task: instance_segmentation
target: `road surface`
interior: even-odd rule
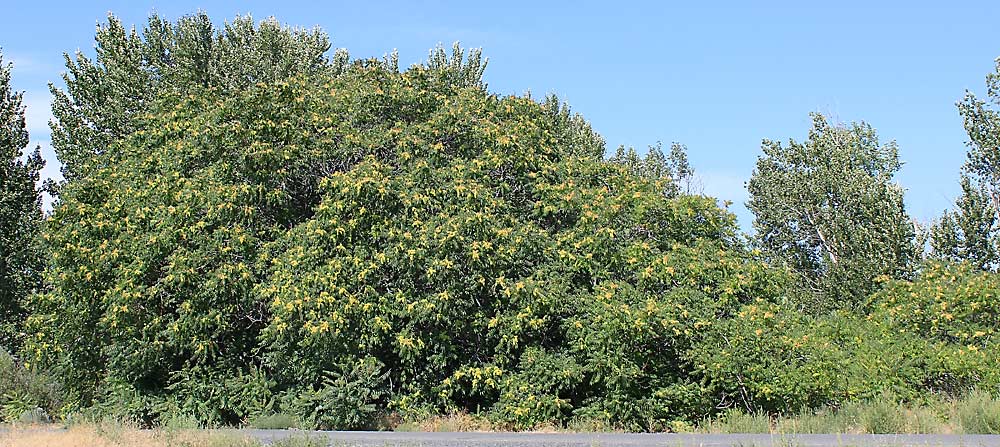
[[[326,442],[329,446],[386,447],[390,446],[435,447],[537,447],[545,446],[564,447],[683,447],[850,447],[929,446],[940,447],[1000,447],[1000,435],[864,435],[828,434],[814,435],[723,434],[623,434],[601,433],[455,433],[395,432],[330,432],[283,430],[239,430],[240,434],[251,436],[267,444],[289,437],[307,437]]]

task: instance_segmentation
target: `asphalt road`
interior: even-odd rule
[[[327,432],[284,430],[240,430],[240,434],[252,436],[268,444],[277,440],[290,437],[308,437],[318,440],[325,440],[329,446],[363,446],[382,447],[397,446],[442,447],[531,447],[551,446],[560,447],[740,447],[812,447],[923,446],[946,447],[1000,447],[1000,435],[848,435],[842,434],[796,435],[740,434],[624,434],[602,433],[437,433],[411,432]]]

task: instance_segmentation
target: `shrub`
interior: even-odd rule
[[[571,413],[573,406],[572,399],[580,394],[576,388],[582,384],[584,370],[571,356],[548,353],[536,347],[526,349],[523,353],[516,372],[501,380],[499,398],[492,411],[493,419],[519,429],[527,429],[549,422],[566,420]]]
[[[971,265],[934,261],[926,264],[918,278],[912,281],[893,281],[887,284],[884,290],[871,298],[872,319],[893,332],[923,339],[926,361],[923,371],[922,385],[932,391],[941,391],[960,396],[974,388],[996,392],[1000,386],[1000,370],[992,366],[1000,363],[1000,346],[996,324],[1000,316],[1000,275],[977,270]]]
[[[379,400],[385,393],[385,383],[386,375],[377,359],[368,358],[360,361],[343,364],[335,371],[327,372],[318,387],[299,389],[292,393],[286,408],[293,414],[297,414],[305,428],[326,430],[351,430],[369,427],[375,420],[375,416],[381,410],[378,405]]]
[[[63,404],[62,386],[45,372],[25,367],[0,347],[0,422],[11,422],[18,421],[25,417],[29,419],[41,419],[48,420],[50,415],[60,414]]]

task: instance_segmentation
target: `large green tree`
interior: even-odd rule
[[[65,87],[49,86],[54,97],[52,109],[54,117],[52,141],[66,180],[72,180],[112,163],[118,155],[113,143],[137,130],[138,118],[149,110],[150,104],[164,94],[186,94],[205,89],[232,92],[260,83],[274,82],[292,75],[328,69],[329,36],[320,31],[284,27],[273,18],[257,23],[249,16],[239,17],[218,29],[205,13],[182,17],[175,24],[152,14],[142,32],[127,28],[113,15],[97,28],[94,59],[80,52],[71,57],[66,53]],[[347,57],[345,53],[337,53],[334,58],[341,68]]]
[[[804,285],[833,304],[856,304],[876,288],[876,279],[884,275],[895,278],[907,275],[918,254],[914,241],[915,229],[904,208],[902,189],[892,180],[901,165],[895,143],[880,144],[875,129],[864,123],[844,127],[832,125],[822,115],[814,114],[812,127],[806,140],[800,143],[791,139],[787,145],[765,139],[762,145],[763,155],[759,158],[748,187],[750,198],[747,205],[754,215],[755,236],[761,247],[778,260],[786,262],[799,273]]]
[[[97,102],[56,117],[99,116],[121,125],[99,146],[78,134],[78,145],[62,146],[62,154],[78,156],[45,232],[53,257],[46,275],[51,289],[34,296],[29,346],[38,364],[53,367],[68,384],[71,405],[96,406],[150,421],[181,412],[210,423],[235,423],[269,411],[290,411],[316,427],[356,427],[374,403],[402,412],[482,409],[519,428],[584,412],[635,428],[661,427],[672,418],[695,418],[727,398],[700,384],[701,370],[690,354],[703,335],[751,301],[779,296],[781,277],[747,254],[737,235],[735,219],[710,198],[680,194],[670,175],[662,175],[665,156],[648,172],[604,160],[604,142],[588,123],[554,98],[543,101],[490,94],[482,80],[484,60],[457,48],[432,50],[428,63],[400,70],[393,56],[381,60],[333,61],[239,88],[169,76],[145,86],[158,94],[119,110]],[[81,85],[113,89],[121,83],[105,62]],[[144,48],[150,45],[148,33],[125,40]],[[225,29],[212,42],[230,39]]]
[[[0,53],[0,348],[13,352],[19,347],[21,326],[25,317],[24,304],[27,296],[39,288],[42,258],[38,242],[38,233],[42,216],[40,192],[38,188],[39,173],[44,164],[38,148],[25,156],[23,152],[30,142],[25,120],[25,107],[22,102],[22,93],[13,91],[11,85],[11,64],[5,64]]]

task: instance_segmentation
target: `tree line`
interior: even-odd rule
[[[502,96],[489,91],[482,77],[487,62],[478,50],[435,48],[424,63],[401,69],[395,55],[360,60],[332,47],[327,34],[241,16],[219,28],[202,12],[171,22],[153,15],[139,32],[111,16],[96,32],[96,56],[67,55],[63,86],[52,85],[52,140],[65,180],[57,184],[38,183],[43,161],[37,149],[25,156],[28,140],[21,94],[10,89],[10,64],[0,64],[0,340],[10,364],[60,383],[58,398],[9,385],[0,404],[7,419],[38,406],[53,415],[108,414],[154,424],[181,415],[208,425],[243,424],[256,417],[287,412],[311,428],[365,428],[389,412],[407,418],[460,411],[476,412],[515,429],[590,417],[628,430],[665,430],[733,407],[778,414],[884,396],[906,401],[979,390],[995,393],[1000,384],[998,219],[1000,215],[1000,120],[994,107],[1000,70],[988,76],[989,103],[969,93],[958,105],[970,139],[957,204],[925,229],[908,217],[895,176],[901,165],[899,149],[866,123],[838,124],[815,114],[805,141],[765,141],[748,187],[754,232],[741,235],[733,215],[699,191],[683,145],[653,146],[643,155],[623,147],[609,157],[602,137],[557,97]],[[51,213],[41,212],[43,188],[55,197]]]

